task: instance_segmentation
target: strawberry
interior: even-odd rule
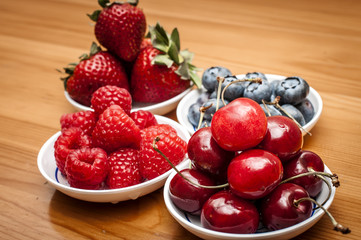
[[[106,178],[109,170],[108,159],[107,155],[105,151],[99,148],[86,148],[81,148],[74,151],[69,154],[66,160],[65,166],[65,170],[67,175],[67,179],[71,187],[86,189],[97,189],[101,188],[101,185]]]
[[[67,156],[72,152],[77,149],[84,147],[91,147],[92,143],[91,137],[87,135],[79,128],[78,128],[72,127],[74,128],[69,128],[65,129],[57,139],[54,144],[54,155],[56,162],[56,164],[60,172],[64,175],[66,175],[64,168]]]
[[[107,178],[106,182],[109,188],[111,189],[127,187],[141,183],[141,178],[139,170],[138,161],[138,151],[134,149],[130,148],[122,148],[109,155],[108,159],[110,169]]]
[[[107,108],[112,105],[117,105],[121,106],[124,111],[129,115],[132,107],[132,98],[128,90],[121,88],[120,88],[116,86],[109,85],[101,87],[94,92],[91,99],[91,105],[97,115],[99,115]]]
[[[114,85],[129,90],[128,78],[124,67],[120,61],[110,53],[106,51],[102,51],[100,47],[93,43],[89,55],[81,55],[79,63],[71,64],[63,70],[70,76],[61,79],[64,81],[65,90],[69,93],[70,97],[81,104],[86,106],[90,106],[93,92],[97,90],[99,87],[107,85]]]
[[[139,128],[134,122],[125,112],[119,105],[113,105],[109,107],[100,115],[92,134],[93,144],[94,146],[102,148],[110,153],[120,148],[125,147],[132,147],[137,148],[140,143],[141,137]]]
[[[90,136],[95,126],[97,119],[95,113],[92,111],[82,111],[78,112],[65,114],[62,115],[60,119],[61,129],[63,131],[66,129],[73,127],[78,127],[84,131],[84,133]]]
[[[154,178],[162,174],[171,169],[171,167],[167,161],[157,152],[153,148],[153,140],[157,137],[161,138],[157,143],[157,147],[164,155],[168,157],[171,162],[175,165],[179,164],[183,160],[185,156],[187,147],[187,143],[181,138],[177,134],[176,130],[169,125],[165,124],[160,124],[158,125],[149,127],[145,129],[141,130],[142,134],[142,139],[140,148],[139,153],[139,166],[141,175],[145,180],[149,180]]]
[[[199,88],[201,85],[201,81],[196,72],[198,70],[191,62],[194,55],[186,50],[180,51],[180,47],[179,34],[177,29],[173,30],[170,37],[158,23],[155,27],[150,27],[149,32],[151,37],[152,45],[147,47],[143,48],[136,59],[132,70],[131,79],[131,93],[134,101],[139,102],[150,102],[155,103],[167,100],[179,94],[190,87],[190,82],[193,81]]]
[[[138,127],[141,129],[142,129],[155,125],[159,124],[158,123],[155,117],[151,112],[143,110],[137,110],[139,111],[134,111],[130,113],[130,116]]]
[[[142,10],[137,7],[138,1],[129,1],[125,3],[114,2],[110,4],[109,0],[100,0],[98,1],[103,10],[96,10],[92,15],[88,15],[92,20],[96,22],[94,31],[96,38],[100,44],[116,55],[121,59],[128,61],[133,61],[136,57],[139,51],[142,40],[143,40],[146,29],[146,19]]]

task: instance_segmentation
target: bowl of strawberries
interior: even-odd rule
[[[66,99],[77,109],[83,111],[91,110],[92,106],[90,101],[93,93],[101,86],[112,85],[126,89],[131,93],[133,109],[140,109],[152,112],[154,114],[163,115],[175,109],[178,103],[191,89],[193,84],[200,88],[201,81],[197,73],[198,69],[192,64],[193,54],[187,50],[180,50],[180,44],[179,33],[176,27],[169,35],[159,23],[149,27],[149,32],[145,38],[146,20],[143,10],[137,7],[137,1],[128,3],[120,3],[116,2],[105,4],[100,3],[102,8],[89,16],[95,22],[94,33],[100,47],[95,43],[91,44],[90,53],[81,55],[78,62],[69,64],[64,70],[67,76],[63,77]]]
[[[158,138],[157,144],[174,165],[180,165],[185,161],[187,142],[190,136],[186,129],[171,119],[153,114],[149,111],[132,109],[130,93],[124,89],[114,86],[105,86],[98,89],[92,96],[93,111],[85,111],[63,114],[60,119],[61,130],[48,139],[39,151],[37,163],[41,173],[50,184],[63,193],[81,200],[96,202],[116,202],[134,199],[149,193],[163,186],[166,179],[170,172],[171,166],[153,148],[153,139]]]

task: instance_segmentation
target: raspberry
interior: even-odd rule
[[[83,147],[90,147],[92,143],[91,137],[87,135],[79,128],[67,128],[69,129],[65,129],[57,139],[54,144],[54,155],[56,162],[56,164],[59,170],[62,174],[66,175],[64,168],[66,160],[68,154],[77,149]]]
[[[129,115],[131,110],[132,104],[132,99],[130,93],[126,89],[115,86],[109,85],[98,88],[98,89],[94,92],[91,99],[91,103],[92,107],[97,115],[99,115],[107,108],[112,105],[118,105],[123,108],[124,111]]]
[[[87,135],[91,135],[97,120],[96,117],[95,113],[92,111],[81,111],[79,112],[71,113],[67,114],[63,114],[60,119],[61,129],[62,131],[68,128],[73,127],[78,127],[82,129]]]
[[[157,147],[164,155],[168,157],[171,162],[175,165],[179,164],[183,160],[185,156],[187,147],[187,143],[181,138],[177,134],[176,130],[169,125],[165,124],[161,124],[149,127],[145,129],[141,130],[142,139],[140,148],[139,153],[139,165],[141,176],[145,179],[149,180],[154,178],[168,171],[171,167],[167,161],[158,153],[153,149],[153,141],[157,136],[161,139],[157,143]]]
[[[100,115],[92,134],[94,146],[99,147],[105,150],[109,153],[114,151],[120,148],[127,147],[138,148],[140,143],[141,138],[140,133],[140,129],[136,125],[132,119],[128,116],[120,106],[116,105],[113,105],[108,108]]]
[[[67,176],[68,181],[71,187],[86,189],[98,189],[100,188],[108,173],[109,169],[107,154],[105,151],[99,148],[93,148],[85,147],[76,150],[70,153],[69,154],[66,160],[65,169]]]
[[[151,112],[143,110],[139,110],[130,113],[130,116],[138,127],[141,129],[142,129],[146,128],[150,126],[157,125],[158,123],[155,117]]]
[[[128,148],[122,148],[112,153],[108,158],[110,169],[106,182],[109,188],[111,189],[127,187],[141,183],[141,178],[139,170],[138,161],[138,151],[134,149]]]

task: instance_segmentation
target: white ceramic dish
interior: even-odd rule
[[[315,210],[314,211],[311,217],[300,223],[284,229],[266,232],[262,228],[259,232],[252,234],[235,234],[219,232],[207,229],[201,226],[199,217],[194,216],[186,213],[177,208],[171,201],[169,193],[169,186],[172,179],[177,173],[172,170],[172,172],[168,178],[164,186],[164,191],[163,193],[166,206],[171,215],[175,218],[176,221],[186,229],[195,235],[203,239],[218,240],[241,240],[245,239],[252,240],[261,240],[272,239],[283,240],[290,239],[306,231],[319,221],[324,214],[323,210],[319,209]],[[327,186],[324,182],[322,190],[316,199],[319,202],[323,202],[327,197],[329,191]],[[332,187],[331,196],[323,206],[327,209],[330,207],[333,201],[335,194],[335,187]],[[329,169],[325,165],[325,172],[331,173]],[[190,165],[184,164],[183,167],[185,168]],[[328,179],[330,183],[332,182]]]
[[[197,98],[199,97],[201,93],[207,91],[203,89],[195,89],[185,96],[179,103],[176,112],[177,118],[180,124],[186,127],[190,134],[194,133],[196,129],[189,121],[187,117],[188,111],[191,105],[196,102]],[[310,88],[309,94],[307,98],[310,100],[313,105],[315,113],[311,121],[309,121],[303,128],[307,131],[302,131],[304,135],[311,131],[311,130],[315,125],[321,116],[323,105],[322,99],[318,92],[311,87]],[[270,74],[266,74],[267,79],[270,81],[278,80],[282,80],[287,78],[283,76]],[[237,75],[237,78],[241,79],[245,75]]]
[[[58,132],[45,142],[39,152],[37,162],[40,172],[49,183],[58,190],[71,197],[86,201],[95,202],[109,202],[116,203],[120,201],[135,199],[152,192],[162,187],[172,170],[170,170],[158,177],[143,183],[137,185],[119,189],[99,190],[87,190],[70,187],[65,177],[61,174],[56,165],[54,155],[54,144],[61,132]],[[188,142],[190,136],[186,129],[176,122],[166,117],[155,115],[158,123],[168,124],[175,128],[179,136],[183,139]],[[182,166],[183,162],[178,166]]]
[[[162,115],[166,114],[175,109],[182,98],[191,91],[191,88],[190,88],[178,95],[170,99],[163,102],[157,103],[145,103],[133,102],[132,111],[141,110],[139,109],[144,110],[152,112],[153,114]],[[77,110],[81,111],[85,111],[92,110],[91,108],[83,105],[77,102],[70,97],[67,91],[64,91],[65,97],[70,104],[74,106]]]

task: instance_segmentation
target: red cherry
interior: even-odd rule
[[[226,171],[229,163],[234,156],[234,152],[230,152],[223,149],[216,143],[212,136],[211,127],[204,127],[195,132],[189,140],[187,149],[189,158],[197,169],[214,176],[219,180],[226,179]]]
[[[284,165],[284,180],[294,176],[311,171],[322,172],[324,171],[324,164],[321,158],[315,153],[311,151],[301,150],[299,154]],[[322,189],[323,180],[315,175],[310,175],[308,176],[304,176],[293,180],[289,182],[291,182],[301,186],[305,188],[311,197],[316,197]]]
[[[261,202],[260,210],[264,226],[271,230],[276,230],[281,229],[292,226],[298,223],[303,221],[311,216],[312,210],[312,203],[309,201],[304,201],[300,202],[297,206],[293,203],[299,199],[304,198],[310,197],[309,196],[306,190],[300,186],[292,183],[285,183],[280,185],[265,198]]]
[[[259,214],[257,208],[250,202],[246,200],[240,198],[231,193],[229,190],[224,190],[212,195],[204,205],[202,209],[201,218],[201,223],[203,227],[213,230],[222,232],[235,233],[241,233],[243,234],[256,232],[259,222]]]
[[[267,150],[275,154],[279,157],[282,162],[286,162],[287,161],[298,153],[302,147],[303,143],[303,136],[301,131],[296,123],[291,119],[287,117],[283,116],[272,116],[267,118],[267,132],[263,140],[259,145],[260,148]]]
[[[229,165],[227,173],[230,188],[233,193],[245,199],[258,199],[264,197],[274,189],[280,182],[283,176],[283,167],[279,158],[272,153],[261,149],[251,149],[243,152],[233,159]]]
[[[203,204],[208,200],[210,196],[214,194],[217,190],[213,189],[205,188],[194,185],[193,183],[200,185],[210,186],[214,186],[215,182],[210,178],[206,175],[196,170],[192,169],[182,169],[181,173],[183,177],[179,174],[174,176],[170,183],[170,197],[172,201],[176,206],[182,210],[190,213],[195,215],[199,215],[201,211]],[[183,178],[184,176],[188,181]]]
[[[214,114],[211,125],[212,135],[219,146],[228,151],[238,151],[243,150],[257,146],[262,140],[266,133],[267,127],[267,119],[265,114],[259,104],[252,100],[247,98],[239,98],[232,101],[232,102],[221,108]]]

